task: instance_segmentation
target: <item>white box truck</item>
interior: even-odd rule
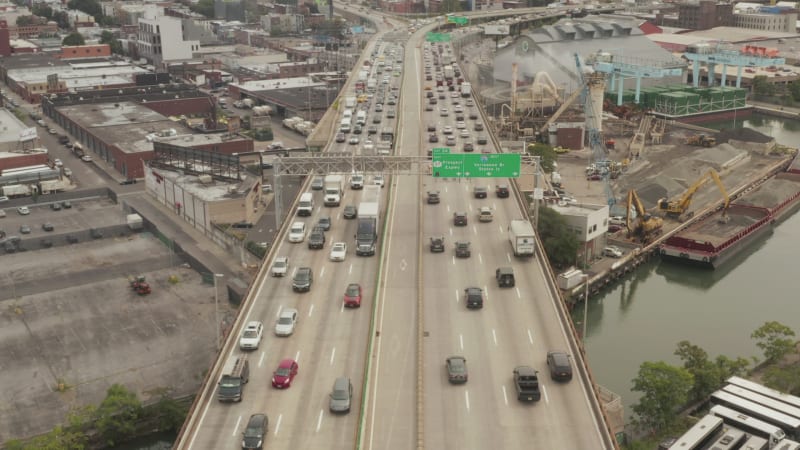
[[[344,192],[344,177],[341,175],[327,175],[324,179],[324,206],[339,206]]]
[[[512,220],[508,228],[509,239],[513,252],[515,256],[534,256],[535,248],[535,236],[533,228],[530,222],[526,220]]]
[[[369,185],[364,187],[361,201],[358,210],[358,218],[356,238],[356,254],[362,256],[371,256],[375,254],[377,245],[379,221],[381,187],[376,185]]]
[[[311,216],[313,213],[314,202],[313,199],[313,195],[310,191],[305,193],[301,194],[300,199],[298,204],[297,215],[300,216]]]
[[[357,103],[357,97],[353,96],[347,96],[344,101],[345,107],[349,109],[353,109],[356,107]]]
[[[471,83],[467,82],[463,82],[460,86],[461,95],[463,98],[467,98],[471,96]]]

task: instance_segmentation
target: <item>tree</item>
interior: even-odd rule
[[[633,410],[638,416],[637,424],[646,431],[657,432],[670,426],[676,419],[676,410],[687,402],[693,382],[692,375],[686,369],[669,365],[663,361],[653,362],[647,361],[641,364],[637,377],[632,380],[633,384],[632,391],[644,393],[638,403],[633,406]]]
[[[85,45],[85,39],[80,33],[76,32],[72,32],[63,39],[62,44],[64,46],[76,46]]]
[[[774,95],[775,91],[775,85],[769,82],[767,77],[759,75],[754,77],[752,85],[753,87],[753,92],[758,95],[764,95],[769,96]]]
[[[199,0],[198,2],[190,6],[190,9],[194,12],[201,14],[208,18],[213,19],[215,15],[214,8],[214,0]]]
[[[550,173],[554,172],[557,155],[550,145],[542,143],[536,143],[528,145],[527,152],[532,155],[541,157],[541,168],[546,173]]]
[[[71,25],[69,21],[69,17],[67,11],[59,11],[54,14],[52,19],[57,23],[59,28],[66,30],[70,29]]]
[[[572,265],[575,261],[579,244],[577,238],[569,229],[565,218],[556,211],[550,208],[540,208],[537,229],[544,246],[544,250],[551,264],[558,268],[563,268]]]
[[[87,414],[91,414],[93,410],[92,406],[71,410],[67,417],[67,426],[57,426],[52,430],[46,434],[34,438],[23,444],[21,441],[13,440],[6,443],[6,450],[26,450],[59,449],[82,450],[87,448],[88,439],[85,429],[90,420]]]
[[[693,377],[693,385],[689,395],[690,401],[697,401],[703,399],[722,385],[727,378],[733,375],[741,375],[748,365],[748,361],[742,357],[732,360],[725,356],[719,356],[713,361],[709,359],[708,355],[703,349],[684,340],[680,342],[674,354],[683,361],[684,367]]]
[[[47,20],[52,20],[53,12],[52,8],[45,3],[34,3],[30,11],[35,15],[46,19]]]
[[[32,25],[37,22],[36,21],[34,16],[30,15],[25,15],[27,16],[18,16],[16,20],[16,25],[21,27],[22,26],[28,26]]]
[[[763,379],[766,386],[795,395],[800,394],[800,366],[796,365],[793,365],[786,367],[771,366],[766,369]]]
[[[800,101],[800,81],[796,80],[789,84],[788,88],[793,100],[796,101]]]
[[[136,424],[142,413],[142,406],[135,393],[128,390],[123,385],[115,384],[108,389],[106,397],[97,409],[95,427],[107,444],[112,447],[118,443],[133,436],[136,430]]]
[[[97,0],[70,0],[67,4],[70,9],[76,9],[94,17],[97,22],[103,16],[102,12],[102,8]]]
[[[101,44],[108,44],[110,47],[112,53],[119,54],[123,54],[123,48],[120,40],[115,37],[113,33],[105,29],[101,34],[100,41]]]
[[[757,340],[756,345],[763,351],[767,363],[775,363],[781,360],[785,356],[795,351],[795,340],[791,339],[796,335],[791,328],[776,321],[769,321],[754,331],[751,335],[752,338]]]

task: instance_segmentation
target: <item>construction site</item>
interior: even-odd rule
[[[724,79],[729,67],[775,67],[785,60],[773,49],[750,46],[733,48],[714,43],[690,46],[683,55],[671,54],[624,24],[614,24],[604,27],[592,21],[568,21],[505,39],[503,47],[488,39],[466,39],[459,47],[461,63],[502,143],[525,142],[518,150],[539,142],[550,144],[558,155],[556,170],[546,177],[543,202],[564,205],[608,205],[611,224],[602,244],[620,248],[621,259],[605,258],[601,251],[587,252],[580,269],[589,276],[590,292],[596,292],[654,256],[715,269],[797,209],[800,192],[800,163],[796,163],[797,150],[776,143],[773,138],[749,129],[715,130],[697,125],[704,121],[742,119],[752,112],[746,101],[747,91],[739,87],[740,79]],[[723,86],[700,86],[699,76],[692,79],[691,74],[713,74],[721,65]],[[581,299],[586,288],[583,284],[564,293],[571,300]]]

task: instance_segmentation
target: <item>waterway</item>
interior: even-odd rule
[[[638,401],[639,394],[630,390],[642,361],[664,361],[678,366],[680,362],[674,354],[678,342],[686,340],[705,349],[711,358],[721,355],[750,358],[763,356],[749,335],[766,321],[780,321],[800,334],[800,304],[798,300],[798,281],[795,265],[798,260],[800,236],[800,214],[795,214],[778,225],[772,234],[754,242],[719,270],[704,270],[662,262],[657,258],[649,264],[642,266],[625,281],[589,300],[586,346],[590,367],[599,383],[620,395],[625,406],[626,423],[633,417],[631,406]],[[736,120],[736,127],[748,127],[774,137],[778,142],[791,146],[800,142],[800,121],[754,115],[746,120]],[[711,128],[733,128],[733,121],[725,123],[702,124]],[[576,322],[582,320],[583,308],[577,308],[573,315]]]
[[[794,265],[800,258],[800,212],[778,225],[772,234],[753,243],[719,270],[711,271],[660,262],[656,257],[650,264],[642,266],[627,279],[590,300],[588,307],[587,340],[586,344],[590,367],[599,383],[622,396],[627,422],[633,417],[631,406],[639,399],[639,394],[630,390],[642,362],[662,360],[679,366],[680,362],[673,354],[679,341],[686,340],[705,349],[712,358],[719,354],[733,357],[761,357],[761,353],[750,338],[751,332],[767,321],[776,320],[790,327],[800,334],[800,304],[797,291],[799,283]],[[800,121],[754,115],[744,120],[736,119],[736,127],[749,127],[776,138],[778,142],[791,145],[800,141]],[[124,447],[125,450],[161,450],[170,448],[175,436],[161,434],[143,438]],[[715,129],[734,128],[733,121],[702,125]],[[582,321],[582,308],[575,308],[575,322]]]

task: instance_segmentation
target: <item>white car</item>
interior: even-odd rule
[[[458,121],[460,122],[457,122],[456,127],[457,128],[460,130],[462,130],[466,128],[466,123],[462,121]]]
[[[356,136],[354,136],[349,139],[349,144],[352,145],[357,145],[359,142],[359,138]]]
[[[271,273],[273,277],[281,277],[285,276],[288,272],[289,266],[289,261],[288,257],[277,257],[274,262],[271,269]]]
[[[451,126],[446,126],[442,128],[442,133],[446,135],[452,134],[454,130],[453,129]]]
[[[17,208],[17,212],[21,215],[29,215],[30,213],[30,211],[28,207],[25,206],[21,206]]]
[[[346,257],[347,247],[346,243],[342,242],[335,242],[331,248],[330,257],[330,261],[344,261]]]
[[[263,323],[256,321],[248,322],[240,338],[239,347],[244,350],[253,350],[258,349],[263,335]]]
[[[57,157],[54,161],[55,166],[60,167],[64,166],[63,165],[63,162],[59,159]]]
[[[465,130],[461,130],[460,134],[458,135],[462,138],[466,139],[470,137],[469,132],[468,130],[464,129]]]
[[[385,185],[385,179],[383,175],[375,175],[373,178],[373,184],[381,187],[382,189]]]
[[[292,335],[296,325],[298,316],[298,310],[291,308],[287,308],[282,310],[275,324],[275,335],[283,337],[291,336]]]
[[[91,162],[93,160],[91,156],[89,155],[85,155],[81,157],[81,160],[85,162]]]
[[[306,232],[306,228],[304,222],[294,222],[291,227],[289,233],[288,239],[290,243],[300,243],[304,241]]]
[[[623,253],[618,247],[614,246],[609,246],[604,248],[603,253],[606,256],[614,258],[621,258],[623,255]]]

